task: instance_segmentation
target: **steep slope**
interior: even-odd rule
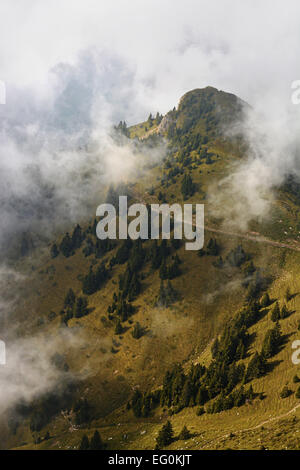
[[[78,448],[83,435],[92,436],[97,428],[109,449],[155,448],[157,434],[166,420],[170,419],[177,437],[185,424],[192,434],[183,440],[175,440],[167,448],[297,448],[299,444],[294,434],[299,414],[296,381],[297,367],[291,360],[291,342],[297,339],[300,307],[298,295],[300,254],[297,243],[285,238],[284,231],[297,232],[298,197],[281,188],[275,201],[276,216],[283,220],[278,230],[277,217],[264,226],[255,221],[254,228],[272,241],[285,240],[286,247],[266,243],[256,234],[229,232],[211,213],[207,202],[205,248],[198,253],[186,251],[183,243],[146,241],[105,243],[96,240],[94,219],[80,221],[80,227],[70,227],[70,235],[63,234],[45,251],[34,251],[31,256],[20,259],[15,267],[24,275],[18,303],[10,320],[18,324],[18,335],[25,337],[40,336],[45,343],[52,337],[62,339],[55,342],[51,359],[60,377],[61,391],[49,389],[48,393],[7,412],[0,427],[2,448]],[[167,141],[168,149],[162,163],[146,169],[137,183],[126,185],[132,201],[153,202],[206,202],[209,188],[230,173],[233,167],[246,157],[246,147],[241,137],[227,133],[241,121],[245,104],[233,95],[208,87],[189,92],[182,97],[177,109],[125,130],[125,134],[148,147],[160,145],[162,138]],[[271,352],[265,335],[276,326],[270,317],[278,301],[280,334]],[[257,353],[264,349],[263,371],[249,365]],[[286,384],[290,392],[282,399],[280,393]],[[109,191],[109,197],[119,195],[116,188]]]

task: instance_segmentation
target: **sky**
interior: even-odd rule
[[[135,0],[113,0],[109,2],[89,0],[16,1],[2,0],[0,10],[2,21],[0,36],[1,51],[0,60],[1,79],[7,83],[7,102],[15,103],[14,95],[25,98],[23,111],[31,105],[27,102],[31,100],[37,105],[55,101],[73,72],[80,81],[81,90],[87,101],[89,93],[97,92],[99,108],[108,104],[119,108],[119,114],[131,123],[143,119],[149,110],[165,113],[176,104],[183,93],[193,88],[211,85],[234,93],[252,104],[256,104],[267,99],[269,94],[289,99],[291,82],[299,77],[297,56],[300,36],[299,21],[300,4],[294,0],[243,0],[182,1],[174,0],[153,1]],[[87,69],[87,60],[91,68]]]

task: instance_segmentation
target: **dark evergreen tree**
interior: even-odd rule
[[[195,188],[195,187],[190,174],[186,173],[185,174],[182,181],[181,190],[182,194],[184,199],[186,199],[194,194]]]
[[[124,264],[129,258],[132,246],[133,241],[129,238],[122,242],[120,247],[118,249],[115,256],[114,261],[117,264]]]
[[[218,244],[215,238],[210,238],[207,245],[206,252],[208,255],[213,256],[218,256],[219,254],[220,249]]]
[[[167,446],[173,442],[173,430],[172,425],[170,421],[167,421],[167,422],[162,428],[159,432],[159,433],[156,439],[157,444],[159,448],[161,448]]]
[[[90,450],[103,450],[104,448],[104,446],[102,440],[98,431],[96,430],[93,435],[90,442]]]
[[[90,421],[91,417],[91,408],[87,400],[85,399],[77,402],[74,406],[75,418],[75,422],[77,425],[81,425]]]
[[[76,318],[80,318],[88,314],[89,313],[88,306],[88,302],[86,298],[84,297],[79,297],[76,302],[75,313]]]
[[[280,318],[283,319],[284,319],[289,316],[289,313],[287,308],[286,305],[283,305],[280,312]]]
[[[75,296],[74,291],[70,288],[67,293],[64,302],[64,308],[71,307],[71,309],[74,305],[76,297]]]
[[[81,441],[79,448],[79,450],[89,450],[90,446],[90,443],[88,438],[86,434],[84,434]]]
[[[137,417],[141,417],[142,415],[142,408],[143,396],[141,392],[137,389],[136,389],[132,398],[131,403],[131,407],[135,416]]]
[[[187,428],[188,427],[184,426],[181,431],[179,435],[179,439],[182,440],[186,440],[190,439],[191,435],[191,434]]]
[[[83,278],[82,283],[82,289],[84,294],[89,295],[93,294],[101,288],[103,284],[108,278],[108,272],[103,263],[97,268],[96,272],[93,271],[93,267],[91,265],[89,273]]]
[[[117,319],[117,322],[115,328],[115,334],[118,335],[122,334],[123,330],[123,328],[121,324],[120,319]]]
[[[270,304],[270,299],[268,293],[265,293],[262,297],[260,301],[260,304],[262,308],[265,308],[269,306]]]
[[[267,332],[264,338],[262,348],[262,353],[265,358],[269,358],[273,356],[277,353],[282,342],[282,337],[280,329],[279,323],[277,322],[274,328],[267,331]]]
[[[55,258],[59,255],[59,251],[55,242],[51,247],[51,248],[50,252],[51,258]]]
[[[280,393],[280,397],[284,399],[285,398],[289,397],[292,393],[292,392],[288,387],[286,384],[281,391]]]
[[[166,286],[165,285],[163,280],[161,280],[160,288],[159,291],[155,304],[157,306],[164,307],[166,308],[178,300],[178,294],[171,284],[170,280],[168,280]]]
[[[62,240],[60,246],[60,250],[62,254],[66,257],[68,257],[72,255],[73,253],[73,246],[71,238],[68,232],[66,234]]]
[[[247,259],[248,258],[242,246],[240,245],[238,245],[235,249],[231,250],[229,254],[227,255],[226,259],[229,264],[234,267],[238,267],[242,265]]]
[[[256,352],[252,359],[250,361],[248,365],[245,377],[247,381],[249,381],[255,378],[263,377],[262,376],[266,374],[267,366],[265,357],[257,352]]]
[[[142,337],[144,333],[144,330],[139,323],[140,322],[136,322],[134,328],[132,332],[132,335],[134,339],[138,339]]]
[[[71,243],[72,241],[72,249],[75,250],[81,247],[82,242],[84,238],[82,231],[82,230],[79,224],[77,224],[72,234]]]
[[[276,323],[280,318],[280,310],[278,302],[276,302],[272,310],[271,316],[271,320]]]

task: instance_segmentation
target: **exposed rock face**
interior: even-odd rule
[[[171,124],[172,123],[176,121],[174,114],[171,110],[170,112],[167,113],[163,118],[157,129],[157,132],[160,134],[165,134],[168,130],[168,129]]]

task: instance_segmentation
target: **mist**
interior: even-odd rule
[[[107,185],[124,181],[133,181],[139,176],[144,164],[162,159],[165,151],[164,147],[146,156],[129,141],[117,142],[112,133],[112,127],[123,119],[130,125],[147,119],[149,113],[165,113],[174,107],[185,92],[209,85],[235,94],[250,104],[245,123],[229,132],[242,133],[249,149],[247,158],[233,168],[230,176],[221,182],[219,188],[211,188],[209,202],[212,212],[217,212],[225,200],[233,202],[226,210],[229,219],[241,229],[246,230],[251,220],[268,216],[274,190],[290,173],[299,176],[299,107],[291,104],[291,83],[300,77],[297,61],[300,39],[299,21],[300,5],[296,0],[281,1],[259,0],[185,1],[173,0],[145,2],[140,0],[101,2],[93,0],[72,0],[44,2],[29,0],[25,3],[2,0],[0,10],[3,23],[0,33],[0,79],[6,83],[6,105],[0,105],[0,205],[1,209],[0,247],[18,234],[28,230],[42,234],[48,239],[69,224],[94,217],[97,205],[102,202]],[[8,348],[9,368],[1,371],[1,410],[23,398],[30,399],[54,386],[62,378],[51,365],[52,346],[46,349],[40,338],[29,338],[24,342],[16,341]],[[10,311],[17,299],[5,299],[2,293],[0,308]],[[0,273],[0,285],[6,290],[7,269],[4,264]],[[24,367],[17,381],[13,371],[21,361]],[[34,361],[28,351],[43,350],[42,356]],[[9,273],[15,280],[16,292],[20,273]]]

